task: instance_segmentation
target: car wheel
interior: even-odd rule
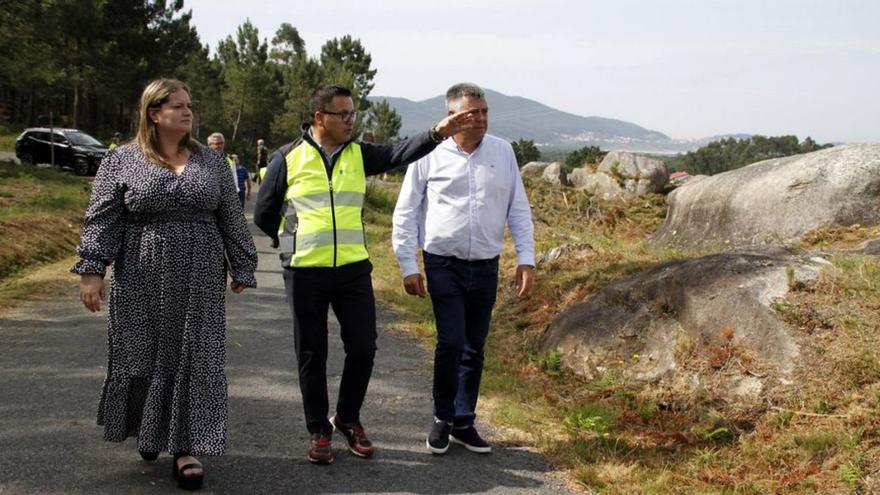
[[[33,155],[29,153],[22,153],[18,155],[20,162],[24,165],[31,165],[31,166],[35,165],[35,161]]]
[[[74,171],[76,175],[84,176],[89,174],[90,170],[90,166],[88,160],[80,157],[75,159],[74,166]]]

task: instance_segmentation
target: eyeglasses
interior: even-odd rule
[[[345,111],[341,112],[323,111],[322,109],[321,113],[338,116],[344,121],[350,122],[356,119],[357,111]]]

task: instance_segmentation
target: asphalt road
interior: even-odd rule
[[[560,474],[552,472],[545,458],[527,449],[497,442],[491,455],[476,455],[454,444],[445,456],[431,456],[424,447],[425,436],[431,421],[430,370],[431,357],[406,337],[384,330],[393,315],[380,311],[379,352],[361,420],[378,450],[370,461],[349,456],[339,435],[334,436],[336,460],[331,466],[314,466],[305,459],[308,440],[297,383],[291,326],[277,259],[266,238],[253,229],[260,255],[259,288],[227,296],[230,427],[227,455],[217,458],[204,458],[207,481],[201,493],[331,494],[372,493],[462,494],[471,493],[518,494],[569,493]],[[0,318],[0,494],[102,493],[180,493],[170,475],[171,459],[166,453],[153,463],[140,460],[133,438],[121,444],[102,442],[102,429],[95,424],[95,414],[106,365],[106,313],[90,314],[79,304],[73,282],[68,292],[56,298],[30,303]],[[328,374],[333,398],[338,385],[343,354],[337,328],[332,320]],[[477,422],[490,441],[494,438],[490,425]]]

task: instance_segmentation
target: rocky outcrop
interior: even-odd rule
[[[559,185],[563,186],[568,185],[567,176],[563,167],[559,162],[553,162],[545,168],[541,177],[543,180],[555,185]]]
[[[563,167],[559,162],[544,162],[534,161],[528,163],[521,168],[520,171],[522,177],[528,177],[538,179],[557,185],[568,185],[567,176]]]
[[[573,170],[568,176],[567,179],[570,185],[577,189],[583,189],[595,195],[608,198],[621,196],[624,192],[623,188],[615,179],[608,175],[603,173],[595,173],[591,172],[587,169],[582,168]]]
[[[621,371],[638,380],[655,381],[680,367],[680,350],[687,345],[734,349],[778,371],[777,376],[785,376],[793,371],[799,348],[771,307],[775,299],[785,296],[792,284],[814,279],[827,261],[821,258],[802,259],[778,249],[763,251],[726,253],[662,264],[614,283],[557,316],[547,329],[543,341],[544,349],[561,351],[564,364],[578,374],[592,378],[619,361],[632,362],[632,356],[638,356],[637,362]],[[753,394],[758,384],[740,382],[729,384],[746,395]]]
[[[551,162],[531,161],[533,162],[529,162],[520,168],[520,173],[522,177],[540,178],[544,172],[547,167],[551,165]]]
[[[607,154],[597,169],[597,173],[604,173],[617,178],[622,182],[624,190],[631,195],[639,195],[660,192],[669,179],[669,173],[665,162],[632,153],[617,151],[612,151]]]
[[[739,169],[690,181],[673,191],[668,197],[669,210],[665,222],[655,236],[655,242],[682,247],[709,247],[718,246],[728,248],[765,244],[780,244],[796,240],[810,230],[859,224],[866,226],[880,225],[880,144],[856,144],[839,146],[806,154],[762,161]]]
[[[568,177],[569,183],[575,188],[587,190],[594,194],[607,198],[621,196],[631,196],[642,195],[661,191],[668,180],[669,176],[668,170],[664,162],[632,153],[617,151],[612,151],[606,155],[602,162],[594,172],[587,168],[575,169]]]

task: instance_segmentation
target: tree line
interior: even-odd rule
[[[819,144],[809,137],[805,138],[802,142],[794,135],[771,137],[756,135],[749,138],[740,139],[730,138],[714,141],[696,150],[667,160],[667,164],[671,169],[685,171],[691,174],[701,174],[710,175],[738,168],[763,160],[806,153],[833,146],[832,144]]]
[[[135,133],[138,99],[147,82],[159,77],[175,77],[189,84],[195,109],[193,136],[203,141],[211,132],[220,131],[226,136],[228,151],[238,153],[248,164],[253,163],[256,139],[263,138],[273,147],[296,138],[301,124],[309,119],[308,100],[313,89],[322,84],[338,84],[352,89],[357,111],[356,132],[367,131],[380,143],[396,139],[401,119],[386,102],[371,105],[368,99],[376,72],[369,54],[359,40],[346,35],[326,41],[315,56],[310,56],[296,27],[283,23],[268,41],[248,19],[219,43],[213,53],[201,40],[182,1],[146,0],[127,2],[96,0],[27,0],[5,3],[0,15],[0,126],[11,130],[47,124],[80,128],[100,138],[119,132],[127,138]]]

